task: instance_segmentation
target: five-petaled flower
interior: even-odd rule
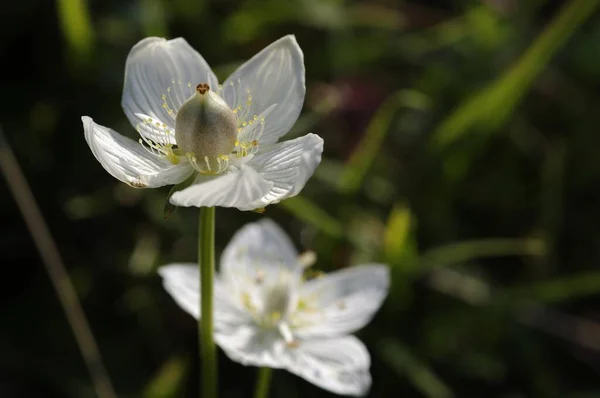
[[[380,307],[388,292],[389,274],[387,266],[378,264],[356,266],[337,271],[325,276],[307,280],[303,278],[304,270],[314,262],[314,255],[298,255],[289,239],[281,229],[271,221],[266,219],[257,223],[249,224],[236,233],[222,254],[220,274],[215,281],[215,341],[232,360],[248,365],[286,369],[325,389],[343,395],[364,395],[370,387],[370,356],[362,342],[350,334],[366,325]],[[196,318],[200,318],[199,299],[199,272],[196,264],[169,264],[158,269],[165,288],[181,307]]]
[[[314,134],[279,143],[278,139],[288,132],[299,116],[305,96],[303,53],[292,35],[282,38],[268,46],[240,67],[221,86],[205,59],[182,38],[171,40],[153,37],[142,40],[133,47],[126,61],[124,89],[122,100],[124,111],[141,136],[138,143],[94,122],[89,116],[82,117],[86,139],[95,157],[112,176],[134,187],[151,188],[194,180],[191,185],[176,192],[170,198],[171,203],[180,206],[219,206],[250,210],[261,208],[298,194],[321,160],[323,140]]]

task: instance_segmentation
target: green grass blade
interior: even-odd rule
[[[412,268],[416,263],[415,261],[417,256],[416,241],[412,229],[413,218],[410,210],[406,204],[401,202],[395,204],[389,216],[384,235],[383,249],[386,260],[390,265],[404,270],[408,267]]]
[[[546,252],[546,246],[543,240],[532,238],[519,239],[501,238],[493,238],[491,239],[480,239],[449,244],[429,250],[423,254],[420,261],[421,265],[418,270],[422,272],[427,271],[434,267],[440,267],[458,264],[480,258],[488,257],[511,256],[543,256]]]
[[[82,59],[89,57],[93,44],[93,32],[90,20],[90,16],[86,0],[58,0],[58,14],[61,31],[70,48],[76,56]]]
[[[416,357],[405,347],[399,341],[389,339],[381,342],[378,347],[378,352],[381,357],[399,376],[406,377],[425,397],[434,398],[450,398],[454,396],[453,392],[450,389],[430,368]]]
[[[476,126],[486,131],[499,126],[505,122],[538,76],[554,55],[564,44],[577,28],[592,14],[599,4],[600,0],[573,0],[563,7],[559,14],[520,58],[512,68],[488,87],[475,94],[460,106],[445,120],[441,124],[435,132],[433,139],[435,144],[439,146],[445,146],[456,141],[467,133],[471,127]]]
[[[299,219],[315,227],[325,233],[335,238],[341,238],[344,234],[342,224],[322,209],[305,197],[296,196],[285,200],[279,204],[282,207]]]
[[[532,300],[538,303],[549,304],[567,301],[597,294],[600,292],[600,272],[594,271],[592,272],[582,273],[570,276],[551,279],[525,285],[519,287],[509,288],[502,293],[502,297],[507,297],[510,301],[523,299]]]
[[[348,194],[353,194],[359,189],[366,175],[381,149],[383,143],[386,136],[389,131],[395,114],[400,107],[405,106],[420,109],[428,107],[428,99],[422,94],[418,92],[409,90],[402,90],[390,96],[379,108],[367,127],[365,135],[357,145],[356,149],[348,161],[340,178],[339,183],[339,188],[341,192]]]
[[[181,392],[181,386],[188,372],[189,359],[178,356],[173,356],[165,363],[161,367],[144,391],[144,398],[174,398],[180,396]]]

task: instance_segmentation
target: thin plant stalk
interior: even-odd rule
[[[217,368],[217,364],[216,349],[213,336],[213,298],[215,263],[215,240],[214,236],[215,218],[215,207],[200,207],[199,225],[198,256],[200,272],[200,283],[201,289],[200,302],[201,314],[199,322],[199,337],[201,365],[202,371],[201,384],[202,398],[216,398],[218,394],[217,379],[218,375]]]
[[[258,372],[257,379],[256,388],[254,398],[268,398],[269,395],[270,383],[272,376],[272,369],[268,367],[261,367]]]
[[[52,284],[75,337],[77,344],[90,375],[98,398],[117,398],[116,394],[103,362],[99,349],[78,298],[55,242],[36,202],[27,181],[9,144],[0,127],[0,168],[8,184],[10,190],[21,212],[50,278]]]

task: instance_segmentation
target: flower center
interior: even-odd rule
[[[273,274],[274,271],[266,272],[259,268],[256,273],[247,283],[249,283],[248,288],[242,294],[242,301],[243,305],[253,316],[257,324],[265,328],[274,328],[282,321],[286,320],[289,314],[293,312],[297,304],[296,301],[294,281],[293,275],[288,270],[278,270],[276,275]]]
[[[166,159],[173,164],[178,164],[184,156],[196,170],[203,174],[218,174],[227,170],[230,164],[237,166],[247,161],[258,151],[259,141],[265,129],[265,118],[277,104],[273,104],[258,115],[251,113],[252,97],[250,89],[243,86],[239,78],[223,86],[219,86],[214,90],[206,83],[200,83],[194,88],[191,82],[184,83],[180,80],[173,79],[170,86],[161,94],[162,106],[175,123],[175,129],[156,119],[149,117],[135,127],[141,135],[140,143],[147,150],[155,155]],[[223,98],[227,99],[233,105],[230,108]]]
[[[276,326],[282,318],[287,315],[291,301],[289,286],[282,284],[277,284],[277,285],[267,288],[263,300],[262,320],[261,322],[264,326],[271,327]]]
[[[290,346],[295,346],[296,344],[288,318],[289,315],[293,310],[292,306],[295,306],[292,295],[289,283],[289,277],[284,276],[283,279],[279,278],[275,285],[265,288],[263,299],[263,307],[261,312],[257,319],[257,323],[263,328],[269,330],[277,330],[286,343]]]
[[[181,107],[177,113],[175,120],[175,137],[179,148],[187,157],[194,168],[198,171],[205,174],[214,174],[219,173],[227,169],[230,154],[234,148],[237,140],[237,117],[222,98],[217,94],[205,83],[196,85],[196,91]]]

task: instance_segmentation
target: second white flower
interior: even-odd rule
[[[232,360],[248,365],[287,369],[320,387],[339,394],[352,395],[364,395],[370,387],[370,356],[364,345],[355,337],[350,334],[366,325],[380,307],[388,292],[389,274],[387,266],[379,264],[361,265],[334,272],[328,275],[306,281],[303,277],[304,271],[314,260],[314,255],[298,255],[285,233],[270,220],[263,221],[245,226],[237,233],[222,254],[220,274],[215,281],[215,341]],[[182,308],[195,317],[200,318],[199,270],[197,264],[170,264],[159,269],[165,288]]]

